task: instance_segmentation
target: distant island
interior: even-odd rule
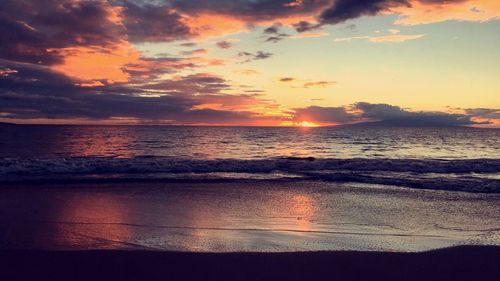
[[[0,122],[0,126],[15,126],[18,124],[5,122]]]
[[[369,122],[365,122],[350,124],[344,124],[336,126],[338,127],[347,127],[351,128],[356,127],[362,128],[373,127],[399,127],[422,128],[460,128],[469,127],[461,125],[455,125],[445,124],[437,122],[418,120],[394,119],[390,119],[392,120],[388,120]]]

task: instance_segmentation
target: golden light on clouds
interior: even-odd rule
[[[411,7],[403,6],[392,8],[391,11],[400,15],[400,18],[394,23],[402,25],[411,25],[426,24],[445,21],[448,20],[475,21],[482,22],[500,18],[500,1],[496,0],[469,0],[467,1],[450,1],[440,4],[432,4],[415,1],[411,1]]]
[[[118,82],[127,82],[130,78],[128,73],[124,69],[127,65],[139,63],[140,53],[127,42],[124,41],[109,48],[75,47],[65,48],[53,51],[58,53],[64,57],[63,63],[52,66],[54,70],[81,81],[89,81],[104,80],[110,84]]]

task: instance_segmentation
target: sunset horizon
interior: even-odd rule
[[[47,124],[136,124],[145,123],[195,125],[293,126],[305,121],[324,126],[400,119],[412,127],[412,122],[428,122],[438,126],[466,126],[499,128],[500,60],[496,46],[500,41],[499,29],[500,5],[493,0],[439,1],[409,0],[397,1],[389,0],[351,1],[346,0],[206,1],[107,1],[53,0],[38,4],[11,0],[2,3],[3,38],[0,53],[0,122]]]
[[[0,281],[176,280],[287,281],[379,281],[475,281],[500,280],[500,0],[0,0],[0,251]]]

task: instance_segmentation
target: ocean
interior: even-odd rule
[[[372,183],[420,188],[488,192],[500,192],[500,129],[448,128],[338,128],[332,127],[308,128],[143,126],[0,126],[0,175],[4,181],[45,180],[122,180],[198,180],[251,179],[268,180],[285,179]]]
[[[236,252],[247,251],[270,252],[332,250],[420,251],[459,245],[500,245],[500,130],[465,128],[348,128],[193,127],[173,126],[23,126],[0,126],[0,249],[44,249],[69,250],[96,249],[138,249],[201,252]]]

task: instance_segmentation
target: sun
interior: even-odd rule
[[[303,121],[299,123],[298,122],[298,126],[303,127],[319,127],[319,124],[318,124],[311,122],[307,121]]]

